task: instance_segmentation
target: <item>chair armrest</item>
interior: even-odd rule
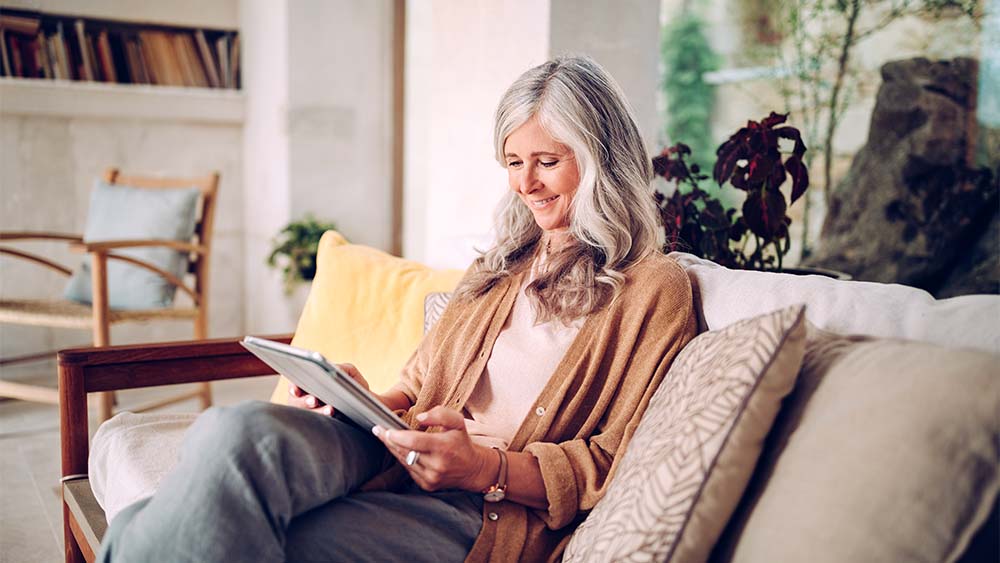
[[[87,474],[88,444],[88,428],[87,393],[174,384],[220,380],[274,374],[274,370],[240,345],[239,340],[233,338],[195,341],[69,349],[58,352],[60,426],[63,476]],[[290,335],[268,337],[286,343],[292,339]]]
[[[45,232],[28,232],[22,231],[18,232],[10,231],[8,232],[0,232],[0,241],[15,241],[38,240],[58,240],[72,242],[82,242],[82,235],[61,233]]]
[[[168,247],[176,250],[202,254],[206,251],[204,246],[182,241],[167,239],[142,239],[140,240],[115,240],[92,242],[88,242],[78,241],[70,246],[71,249],[78,252],[106,252],[110,250],[125,248],[150,247]]]
[[[58,352],[59,369],[75,380],[71,383],[82,384],[86,393],[174,384],[211,381],[274,374],[273,370],[242,346],[239,338],[220,339],[69,349]],[[267,337],[282,342],[290,342],[291,334]]]

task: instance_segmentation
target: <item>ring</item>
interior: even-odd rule
[[[412,466],[417,463],[420,453],[411,449],[406,456],[405,461],[407,466]]]

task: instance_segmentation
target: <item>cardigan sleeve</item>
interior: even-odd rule
[[[550,529],[559,529],[575,521],[579,513],[591,510],[603,495],[632,436],[640,421],[651,398],[680,350],[695,336],[697,324],[694,312],[690,282],[681,268],[674,263],[672,271],[659,270],[660,276],[650,284],[658,290],[652,301],[645,301],[649,307],[645,314],[623,314],[617,334],[632,333],[624,324],[633,322],[641,324],[633,340],[618,342],[608,350],[612,360],[625,354],[624,373],[616,393],[606,408],[595,433],[588,437],[559,442],[533,442],[523,449],[537,458],[545,487],[548,509],[534,511]],[[615,362],[598,361],[593,369],[600,369]],[[608,377],[597,377],[603,381]]]

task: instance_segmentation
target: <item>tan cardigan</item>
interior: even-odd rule
[[[678,352],[697,332],[688,276],[674,260],[656,252],[627,269],[624,290],[608,307],[588,318],[512,440],[509,451],[528,451],[538,459],[549,505],[547,510],[538,510],[508,501],[484,505],[482,529],[466,561],[529,561],[558,560],[572,532],[602,496],[654,392]],[[481,298],[451,303],[403,369],[399,386],[415,404],[403,418],[414,427],[414,415],[441,404],[461,411],[484,369],[497,336],[511,311],[523,274],[517,274],[503,281]],[[366,489],[384,487],[400,476],[402,467],[398,465],[372,482]]]

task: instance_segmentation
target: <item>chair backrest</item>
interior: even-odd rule
[[[220,176],[217,172],[195,177],[159,177],[125,174],[117,168],[109,168],[104,172],[103,180],[109,184],[116,184],[139,188],[155,189],[198,188],[201,193],[201,200],[192,242],[203,247],[205,251],[201,254],[194,254],[189,257],[189,272],[195,276],[194,291],[198,297],[201,310],[207,310],[208,286],[208,276],[211,251],[211,244],[217,193]]]

